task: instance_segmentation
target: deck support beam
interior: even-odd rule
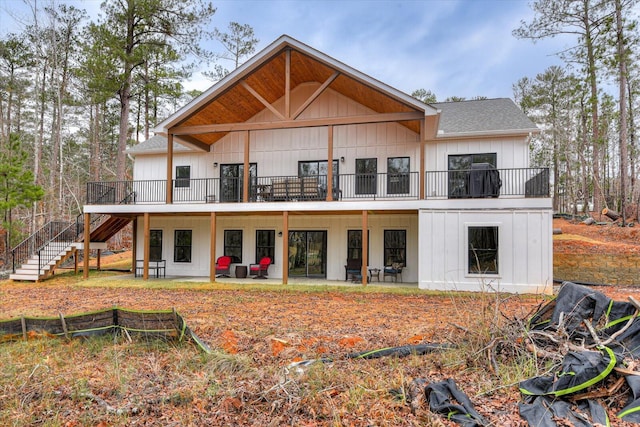
[[[211,211],[210,218],[210,271],[209,275],[210,282],[215,282],[216,272],[216,227],[216,213]]]
[[[362,264],[361,269],[362,285],[365,286],[367,285],[368,277],[368,250],[367,252],[368,244],[368,211],[363,209],[362,214]]]
[[[289,284],[288,283],[289,254],[288,230],[289,226],[288,221],[288,211],[284,211],[282,214],[282,243],[283,247],[282,268],[282,275],[283,285]]]
[[[172,133],[168,133],[167,154],[167,168],[166,199],[166,204],[172,204],[172,192],[173,170],[173,139],[174,137]]]
[[[244,162],[243,185],[243,202],[246,203],[249,201],[249,193],[250,171],[250,166],[249,162],[250,156],[250,132],[247,130],[243,132],[244,136]]]
[[[143,280],[148,280],[149,274],[149,268],[150,246],[150,216],[149,212],[144,212],[144,241],[143,248],[144,246],[143,253]]]
[[[333,154],[334,132],[334,127],[331,125],[327,127],[328,133],[328,148],[327,152],[328,152],[327,158],[328,162],[327,167],[327,188],[326,201],[333,201]]]
[[[425,195],[425,156],[426,132],[425,128],[426,126],[426,120],[422,120],[420,123],[420,136],[419,171],[419,199],[424,201]]]
[[[90,244],[90,213],[84,213],[84,229],[83,233],[84,237],[83,256],[84,257],[83,262],[83,278],[88,280],[89,274],[89,266]]]
[[[132,265],[132,271],[134,274],[134,278],[136,274],[136,265],[137,255],[136,257],[137,251],[137,242],[138,226],[137,228],[138,220],[136,216],[133,220],[132,231],[132,261],[131,259]]]

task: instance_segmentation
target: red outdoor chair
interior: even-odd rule
[[[222,256],[217,259],[216,264],[216,277],[230,277],[230,267],[233,259],[229,256]]]
[[[263,257],[258,264],[250,264],[250,275],[256,276],[253,279],[262,278],[266,278],[268,271],[268,269],[271,263],[271,257]]]

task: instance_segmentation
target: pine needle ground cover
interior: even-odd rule
[[[335,426],[348,425],[449,426],[454,424],[422,407],[412,407],[407,388],[416,378],[435,382],[453,378],[481,415],[493,425],[524,425],[518,414],[519,381],[535,374],[535,362],[521,354],[518,339],[523,321],[545,301],[542,297],[486,294],[450,294],[386,288],[232,285],[180,283],[158,280],[142,281],[115,279],[113,273],[93,271],[88,281],[67,273],[40,284],[0,282],[0,312],[3,319],[25,316],[56,316],[118,306],[138,310],[177,309],[194,332],[213,350],[208,355],[193,344],[151,338],[130,340],[120,335],[83,339],[37,338],[0,345],[0,425],[101,426],[148,425],[292,425]],[[346,358],[352,352],[421,343],[451,343],[460,347],[455,351],[366,360]],[[623,300],[636,292],[635,288],[602,288],[610,297]],[[614,414],[624,403],[612,400],[611,421],[617,426]],[[330,362],[294,365],[298,362],[331,358]],[[488,355],[487,348],[500,349],[493,361]]]

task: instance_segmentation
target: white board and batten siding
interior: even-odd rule
[[[517,210],[492,211],[456,210],[421,210],[419,214],[420,242],[419,241],[420,265],[419,288],[426,289],[473,291],[491,290],[518,293],[540,293],[551,294],[553,289],[552,242],[552,210],[528,210]],[[468,248],[467,231],[469,226],[497,226],[499,243],[498,252],[498,274],[481,275],[468,273]]]
[[[206,217],[182,216],[161,217],[151,216],[150,225],[151,230],[162,230],[163,234],[162,254],[167,263],[167,276],[208,277],[210,257],[210,219]],[[327,251],[326,280],[344,280],[344,268],[347,256],[347,231],[362,229],[362,215],[314,215],[310,216],[289,216],[289,231],[327,231]],[[275,246],[275,262],[269,269],[269,278],[283,278],[283,266],[287,266],[282,261],[283,245],[286,240],[286,236],[277,236],[282,230],[282,219],[278,215],[253,216],[219,217],[217,221],[216,246],[216,258],[224,254],[224,230],[243,230],[243,244],[242,265],[255,264],[256,230],[274,230],[276,235]],[[370,257],[369,266],[383,269],[384,230],[406,230],[407,242],[407,267],[403,272],[403,281],[416,283],[418,279],[418,217],[414,213],[404,215],[370,215],[368,220]],[[190,263],[174,263],[174,230],[192,230],[192,259]],[[143,254],[143,220],[138,218],[137,253]]]
[[[529,167],[529,149],[527,137],[518,137],[513,136],[509,137],[498,137],[478,139],[465,139],[443,140],[427,144],[425,152],[426,163],[425,166],[427,171],[448,171],[448,155],[454,155],[497,153],[497,163],[496,168],[500,169],[515,168],[525,168]]]

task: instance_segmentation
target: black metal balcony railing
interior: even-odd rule
[[[545,168],[528,168],[524,169],[503,169],[425,172],[425,198],[459,198],[512,196],[517,197],[549,197],[549,170]],[[419,172],[408,173],[350,174],[334,176],[330,200],[418,200],[420,193]],[[292,176],[253,177],[249,178],[248,202],[315,201],[327,200],[328,182],[326,174],[306,177]],[[93,182],[87,183],[87,204],[165,204],[167,194],[165,180],[142,180],[136,181]],[[244,198],[244,181],[242,177],[222,177],[224,178],[176,179],[172,181],[172,203],[185,203],[242,202]]]
[[[465,170],[425,172],[425,198],[466,198],[515,197],[532,197],[541,198],[550,197],[549,168],[509,168],[507,169],[475,169]]]

